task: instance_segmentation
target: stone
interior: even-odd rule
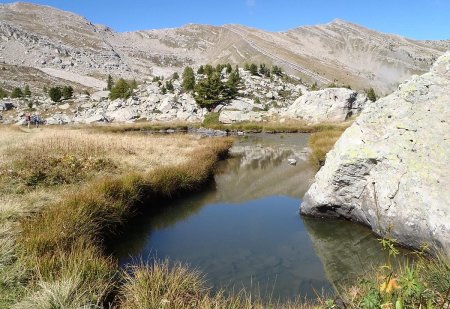
[[[289,158],[288,161],[289,166],[290,165],[294,165],[294,167],[297,163],[297,160],[295,159]]]
[[[251,112],[233,111],[222,111],[219,117],[219,121],[224,124],[230,124],[240,122],[249,121],[254,122],[258,122],[262,121],[265,114],[264,112],[255,112],[249,111]]]
[[[99,91],[92,94],[91,94],[90,98],[94,101],[100,102],[108,99],[110,92],[111,91]]]
[[[302,119],[312,123],[325,122],[343,122],[352,116],[360,113],[368,100],[364,94],[360,94],[355,91],[344,88],[329,88],[323,90],[313,91],[306,93],[297,99],[287,110],[283,115],[284,116],[289,118]]]
[[[367,105],[357,120],[345,131],[332,150],[327,154],[325,164],[315,177],[315,181],[306,193],[301,206],[301,213],[310,216],[343,218],[359,222],[368,226],[377,234],[394,239],[399,243],[410,247],[419,248],[426,243],[433,252],[443,251],[450,256],[450,175],[449,171],[450,145],[449,133],[450,129],[450,51],[443,56],[439,58],[430,72],[413,78],[400,86],[397,91],[386,97]]]

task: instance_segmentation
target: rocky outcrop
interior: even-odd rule
[[[415,77],[400,86],[396,92],[374,103],[368,104],[361,115],[351,127],[346,130],[333,149],[328,153],[325,164],[318,173],[313,184],[305,195],[301,208],[301,213],[307,216],[344,218],[360,222],[371,227],[374,232],[394,239],[401,244],[418,248],[424,244],[435,250],[443,250],[450,255],[450,176],[449,172],[450,142],[450,51],[437,60],[430,73]]]
[[[359,114],[368,100],[364,94],[360,94],[355,91],[344,88],[329,88],[322,90],[309,92],[298,98],[287,110],[284,114],[286,117],[306,120],[306,121],[315,123],[322,122],[341,122],[346,120],[353,115]]]

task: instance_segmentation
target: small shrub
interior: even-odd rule
[[[22,98],[24,96],[22,90],[20,88],[16,87],[17,88],[14,88],[11,94],[11,98]]]
[[[50,99],[54,102],[60,102],[63,95],[61,89],[58,87],[52,87],[51,89],[50,87],[49,94],[48,92]]]

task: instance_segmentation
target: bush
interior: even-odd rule
[[[178,72],[174,72],[172,76],[173,81],[174,80],[178,80],[179,79],[179,75]]]
[[[204,74],[204,68],[202,64],[198,69],[197,72],[197,74]]]
[[[48,94],[50,98],[53,102],[59,102],[61,99],[63,94],[62,93],[61,89],[58,87],[53,87],[49,90]]]
[[[66,100],[71,99],[73,95],[73,88],[70,86],[64,86],[62,90],[62,95],[65,101]]]
[[[373,88],[371,88],[367,91],[367,95],[368,99],[372,101],[373,102],[375,102],[377,99],[377,97],[375,92]]]
[[[19,98],[23,97],[23,93],[21,89],[17,87],[15,88],[14,88],[11,94],[11,98]]]

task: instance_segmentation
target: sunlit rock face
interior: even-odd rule
[[[335,217],[355,220],[371,227],[376,233],[393,238],[405,245],[416,247],[426,244],[435,250],[443,250],[450,254],[450,175],[449,170],[450,146],[450,51],[437,60],[430,72],[420,76],[415,76],[400,86],[396,92],[374,103],[367,105],[361,115],[351,127],[346,130],[331,152],[327,156],[325,165],[316,176],[315,181],[306,194],[301,207],[301,214],[318,217]]]

